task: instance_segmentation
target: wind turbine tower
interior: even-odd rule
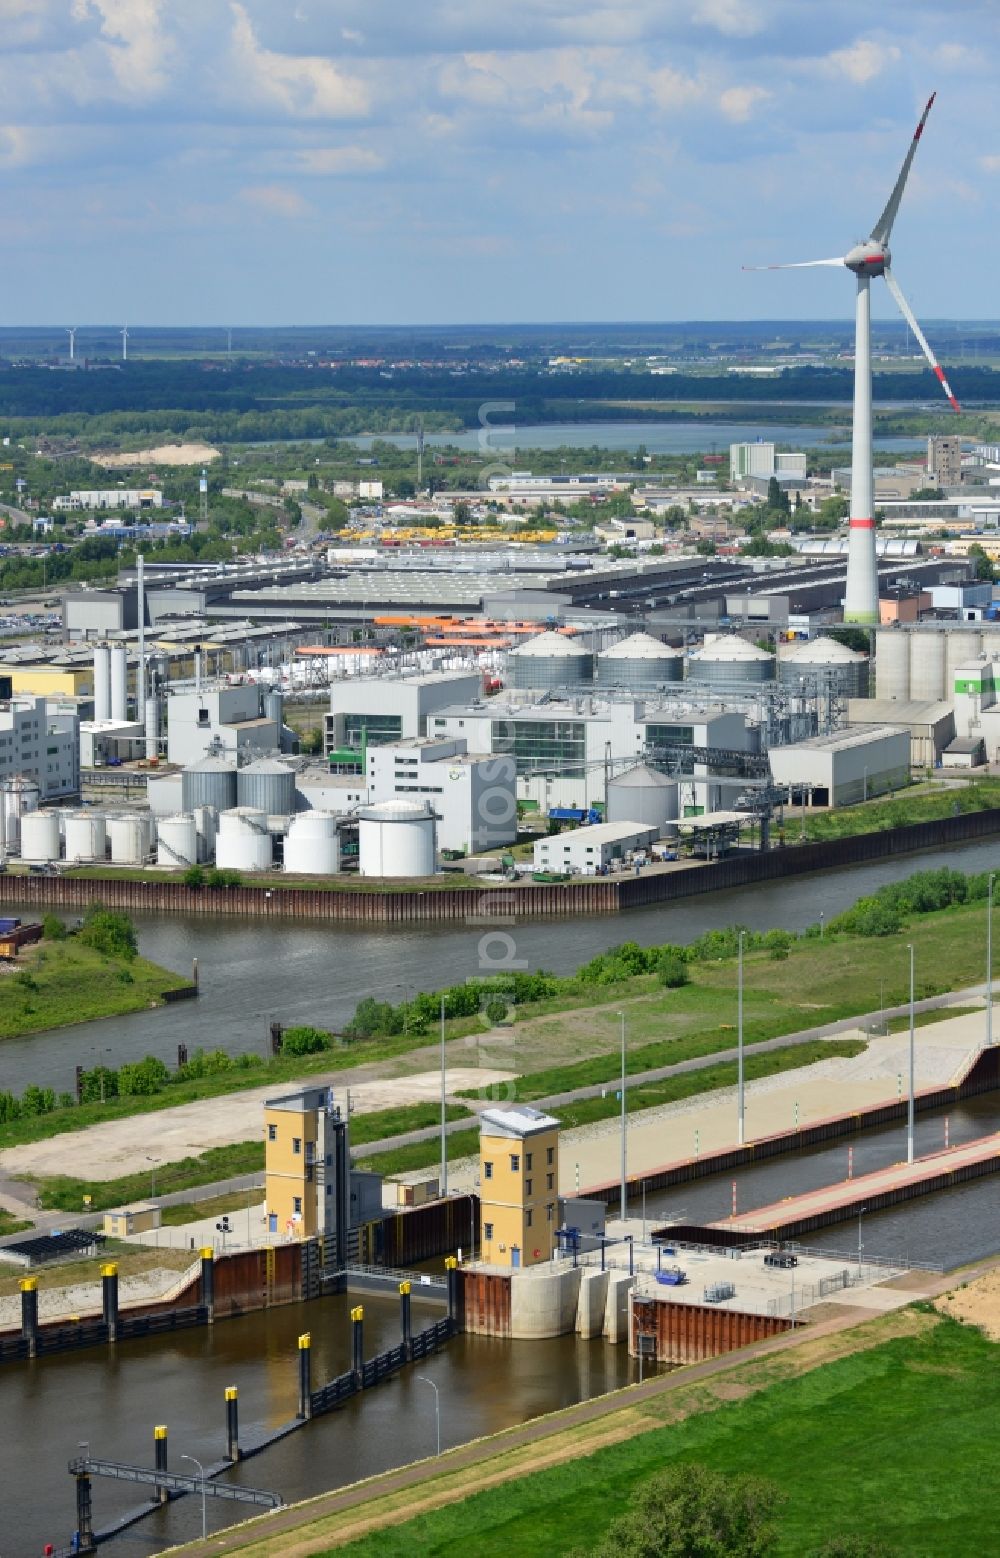
[[[870,313],[870,285],[873,278],[882,277],[956,414],[961,408],[892,272],[889,240],[916,150],[936,95],[932,95],[924,110],[887,203],[868,239],[855,245],[845,256],[746,269],[779,269],[821,266],[846,267],[856,276],[856,331],[852,444],[852,469],[849,546],[844,614],[845,622],[869,625],[878,624],[879,611],[873,495],[872,408]]]
[[[77,327],[68,327],[67,332],[69,339],[69,361],[75,361],[75,337]]]
[[[126,325],[121,328],[122,348],[122,362],[127,361],[128,357],[128,337],[129,333],[128,326]]]

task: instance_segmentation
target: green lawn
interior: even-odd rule
[[[811,841],[832,839],[949,817],[964,812],[1000,807],[1000,779],[986,777],[962,786],[901,792],[893,797],[809,815],[805,823],[806,838]],[[801,824],[792,806],[786,812],[785,830],[790,842],[800,838]]]
[[[139,1010],[162,1003],[163,992],[184,987],[190,981],[139,957],[130,962],[109,958],[71,937],[62,941],[45,941],[21,951],[16,968],[0,975],[0,1038],[9,1038],[46,1029]]]
[[[633,1488],[644,1478],[672,1462],[697,1462],[724,1473],[746,1473],[773,1479],[786,1496],[777,1551],[788,1558],[805,1558],[833,1535],[879,1538],[903,1558],[966,1558],[1000,1552],[1000,1503],[992,1492],[1000,1443],[1000,1351],[977,1331],[943,1319],[919,1334],[891,1340],[770,1386],[742,1401],[719,1406],[707,1398],[693,1415],[566,1464],[473,1495],[458,1503],[335,1549],[337,1558],[406,1558],[415,1552],[440,1558],[511,1558],[590,1552],[615,1517],[626,1510]]]
[[[0,1206],[0,1236],[4,1236],[17,1233],[30,1228],[34,1226],[32,1222],[25,1220],[20,1220],[16,1218],[4,1208]]]

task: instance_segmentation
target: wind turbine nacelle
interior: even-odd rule
[[[890,262],[890,253],[888,245],[869,240],[854,246],[844,258],[844,264],[858,276],[878,277],[883,275]]]

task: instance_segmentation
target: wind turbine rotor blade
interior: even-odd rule
[[[742,266],[741,270],[755,272],[787,269],[794,268],[808,268],[828,266],[841,267],[846,263],[843,257],[834,257],[803,262],[790,262],[759,266]]]
[[[902,315],[909,325],[935,375],[938,379],[953,409],[958,414],[961,410],[960,404],[951,389],[946,377],[890,269],[887,267],[884,272],[884,278],[895,301]]]
[[[870,236],[871,240],[884,244],[888,243],[919,141],[936,96],[934,92],[928,101],[912,139],[894,188],[884,209]]]

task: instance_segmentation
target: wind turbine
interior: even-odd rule
[[[127,324],[121,328],[122,348],[122,362],[127,361],[128,351],[128,336],[129,332]]]
[[[73,361],[75,357],[75,339],[77,327],[67,327],[67,333],[69,337],[69,360]]]
[[[869,625],[879,621],[878,589],[873,508],[872,401],[870,319],[870,282],[881,275],[956,413],[961,408],[891,270],[889,240],[919,140],[937,94],[932,94],[920,119],[895,184],[884,209],[867,240],[858,243],[843,257],[759,267],[743,267],[752,270],[845,266],[857,277],[855,364],[853,412],[850,529],[844,621]]]

